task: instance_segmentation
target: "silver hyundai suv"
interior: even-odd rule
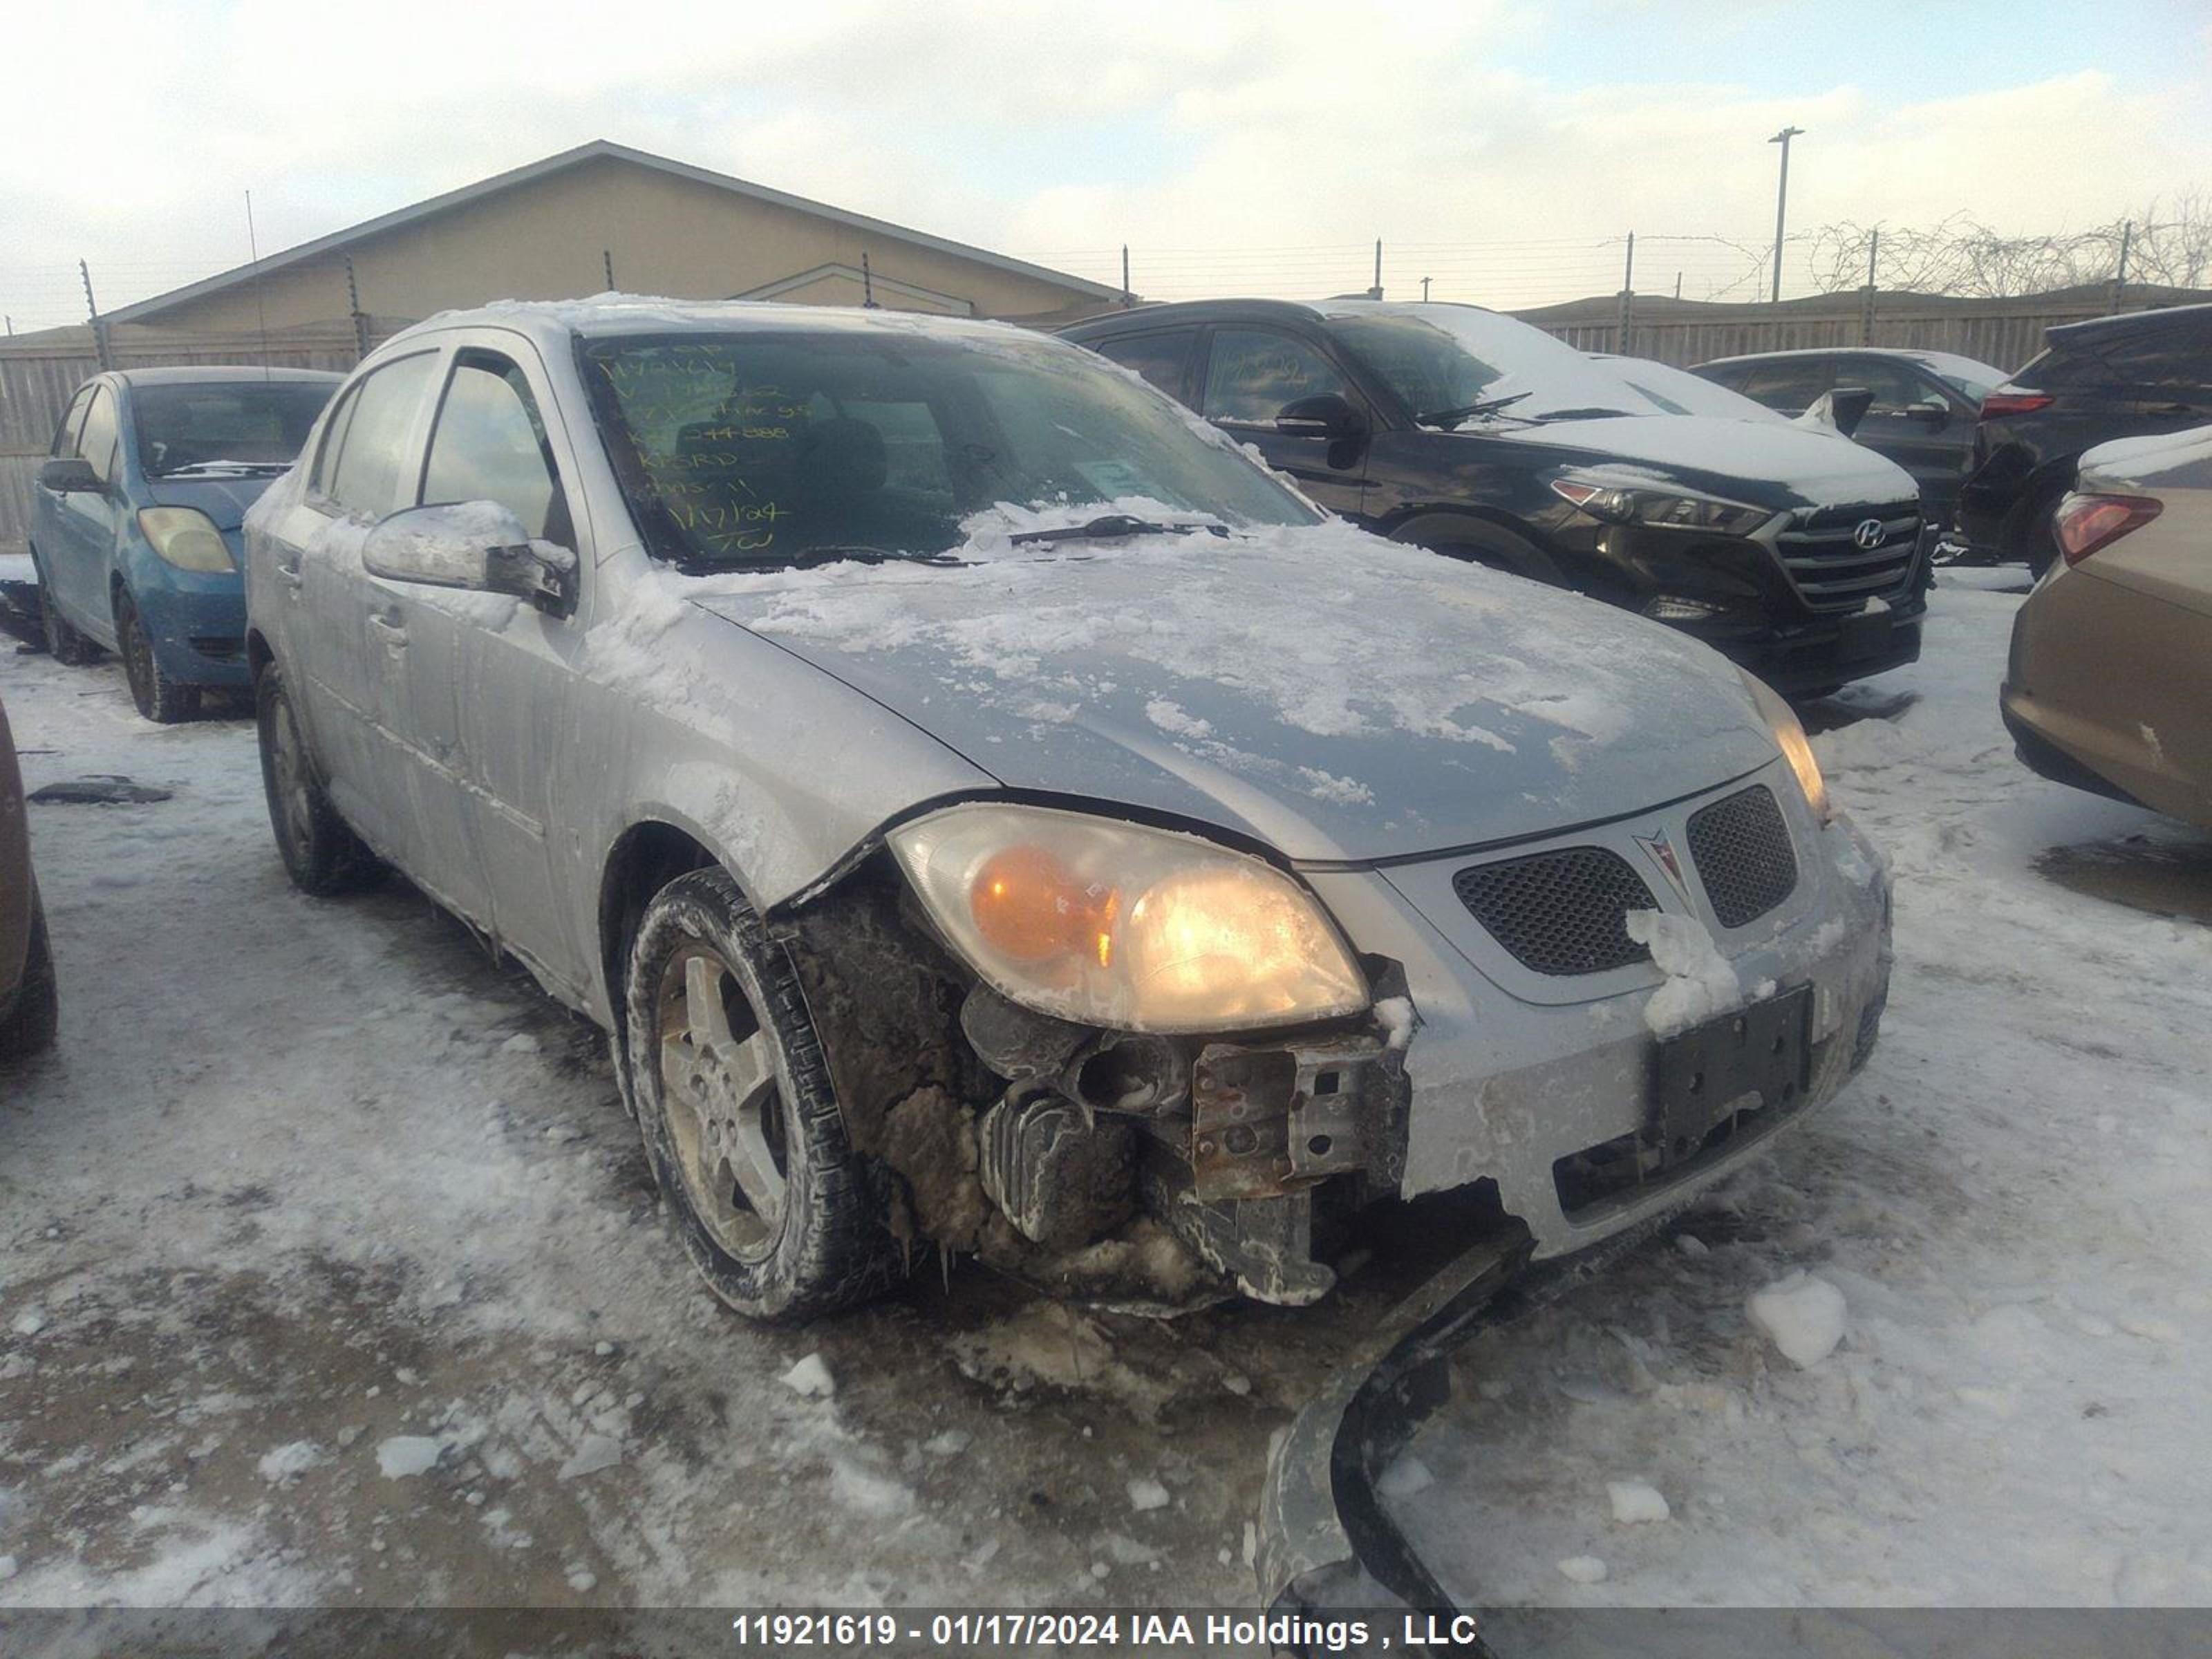
[[[1375,538],[1340,524],[1139,380],[1071,344],[1000,325],[846,310],[616,301],[453,313],[406,331],[363,362],[246,526],[251,657],[271,823],[287,869],[307,891],[335,894],[392,865],[611,1033],[619,1079],[692,1256],[724,1300],[756,1316],[803,1317],[858,1300],[932,1253],[969,1254],[1064,1291],[1194,1297],[1225,1284],[1285,1304],[1326,1291],[1328,1223],[1374,1202],[1477,1186],[1556,1255],[1672,1206],[1835,1092],[1871,1047],[1888,978],[1888,888],[1879,859],[1836,811],[1788,708],[1701,645],[1607,607]]]

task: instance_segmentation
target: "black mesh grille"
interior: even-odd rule
[[[1472,915],[1522,963],[1539,973],[1559,975],[1590,974],[1628,965],[1646,957],[1645,947],[1629,939],[1623,919],[1630,910],[1658,908],[1648,887],[1622,858],[1602,848],[1582,846],[1464,868],[1453,878],[1454,890]]]
[[[1787,827],[1774,797],[1765,786],[1754,786],[1695,812],[1686,822],[1690,850],[1718,921],[1727,927],[1739,927],[1774,908],[1795,889],[1798,873]]]

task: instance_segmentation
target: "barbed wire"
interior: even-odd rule
[[[2140,214],[2075,231],[2024,234],[1996,231],[1964,211],[1923,227],[1845,221],[1792,232],[1783,240],[1787,289],[1801,294],[1859,291],[1872,277],[1876,289],[1969,297],[2006,297],[2114,280],[2191,289],[2212,283],[2212,197],[2195,187],[2150,203]],[[1431,298],[1470,300],[1519,309],[1618,294],[1625,282],[1639,295],[1725,302],[1770,298],[1774,243],[1707,231],[1636,232],[1632,266],[1626,231],[1614,234],[1382,240],[1385,293],[1404,297],[1425,286]],[[1224,295],[1364,292],[1374,280],[1375,242],[1368,240],[1206,246],[1187,243],[1018,248],[1012,256],[1118,288],[1127,251],[1132,289],[1149,300],[1171,301]],[[0,260],[0,307],[16,334],[86,322],[83,276],[76,264]],[[213,275],[190,260],[141,258],[96,263],[91,273],[105,313]]]

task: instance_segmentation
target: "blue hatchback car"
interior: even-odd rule
[[[200,366],[103,373],[85,383],[74,396],[37,479],[31,537],[48,646],[60,662],[90,662],[104,647],[120,655],[136,706],[149,719],[167,724],[195,713],[203,689],[246,687],[250,682],[244,651],[246,607],[240,561],[241,520],[247,507],[293,461],[342,376],[328,372],[234,366]]]

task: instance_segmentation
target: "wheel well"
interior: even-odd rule
[[[714,852],[686,832],[663,822],[650,821],[630,827],[617,841],[607,860],[601,882],[599,913],[602,965],[616,1031],[621,1033],[624,1014],[623,984],[626,953],[647,906],[661,888],[680,876],[717,864]]]
[[[273,659],[273,653],[263,635],[257,629],[249,629],[245,644],[250,678],[258,682],[262,672]]]
[[[1463,549],[1489,556],[1482,562],[1494,562],[1516,574],[1559,587],[1572,586],[1534,528],[1522,523],[1470,511],[1420,513],[1409,517],[1387,532],[1391,539],[1444,552],[1452,549]]]

